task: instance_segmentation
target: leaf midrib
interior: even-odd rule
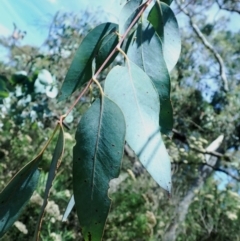
[[[93,200],[94,187],[95,171],[97,159],[98,147],[100,137],[102,121],[103,112],[103,108],[104,96],[101,96],[100,101],[100,107],[99,124],[97,136],[96,144],[94,153],[93,164],[92,181],[91,186],[91,199]]]
[[[128,71],[130,78],[131,81],[130,82],[133,92],[134,97],[137,107],[140,117],[142,124],[143,122],[144,130],[148,131],[147,130],[144,120],[143,116],[142,116],[140,107],[138,103],[138,100],[137,95],[135,89],[137,88],[134,88],[134,84],[133,81],[134,83],[132,76],[130,69],[131,69],[129,62],[128,63]]]

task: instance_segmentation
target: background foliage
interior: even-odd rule
[[[182,53],[177,65],[171,75],[172,92],[171,97],[174,114],[174,127],[172,140],[165,138],[172,161],[173,187],[171,198],[166,195],[143,169],[134,155],[126,147],[122,170],[117,185],[113,185],[111,193],[113,200],[112,210],[108,219],[104,240],[134,240],[138,241],[153,240],[240,240],[239,228],[240,220],[239,176],[239,141],[240,135],[239,110],[240,54],[238,50],[240,45],[239,29],[230,30],[228,18],[234,14],[239,17],[240,6],[238,2],[217,0],[205,1],[193,1],[173,2],[173,9],[180,22],[182,39]],[[6,38],[1,38],[0,44],[8,49],[9,59],[0,62],[0,95],[1,107],[0,132],[0,183],[1,189],[20,168],[32,158],[50,135],[55,122],[55,117],[61,115],[71,100],[63,108],[52,96],[55,87],[59,89],[78,45],[89,30],[99,22],[97,12],[85,12],[76,15],[71,13],[56,13],[50,26],[49,36],[42,47],[38,48],[21,44],[21,39],[16,39],[14,34]],[[72,148],[74,141],[72,130],[79,120],[79,113],[83,113],[98,90],[94,87],[89,94],[81,99],[81,102],[66,121],[70,128],[66,134],[66,149],[64,159],[55,180],[42,230],[42,240],[82,240],[76,215],[73,211],[65,224],[60,221],[71,194],[72,186]],[[40,184],[21,218],[2,240],[28,240],[32,237],[42,201],[44,186],[55,142],[44,156],[41,168]],[[204,149],[221,134],[224,134],[224,140],[217,152],[218,158],[211,156],[213,167],[206,168]],[[217,7],[220,13],[210,22],[207,17],[212,7]],[[221,66],[225,71],[228,89],[224,88],[224,79],[221,72]],[[100,78],[104,79],[108,71],[108,67]],[[216,53],[220,55],[222,62],[216,57]]]

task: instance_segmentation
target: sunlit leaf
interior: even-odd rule
[[[159,6],[159,1],[157,1],[153,7],[149,14],[148,19],[154,27],[158,34],[160,36],[163,43],[163,52],[165,61],[169,72],[173,69],[177,62],[179,58],[181,50],[181,40],[177,21],[175,16],[173,12],[169,6],[165,3],[161,2]],[[163,21],[164,28],[162,29],[162,23]],[[160,21],[158,20],[161,19]]]
[[[100,241],[102,237],[105,224],[110,207],[111,201],[108,196],[109,182],[112,179],[118,177],[120,170],[125,138],[125,123],[123,114],[117,105],[105,96],[100,99],[97,99],[83,116],[79,124],[76,134],[76,144],[73,150],[73,186],[74,196],[78,216],[84,239],[87,241]]]
[[[132,22],[133,20],[141,9],[141,7],[140,7],[143,1],[144,0],[130,0],[124,5],[120,13],[119,18],[119,31],[120,35],[123,35]]]
[[[138,25],[137,29],[135,33],[131,39],[132,40],[128,47],[127,54],[129,58],[143,70],[150,77],[154,84],[158,92],[160,99],[160,129],[162,133],[167,134],[171,132],[173,125],[173,116],[171,103],[170,98],[170,78],[163,55],[162,47],[162,43],[151,24],[146,20],[142,20]]]
[[[61,88],[61,92],[59,97],[59,101],[64,100],[70,96],[76,89],[80,87],[89,80],[91,79],[92,75],[92,62],[95,56],[96,52],[103,37],[111,31],[116,25],[111,23],[103,23],[94,28],[83,40],[80,45],[76,53],[68,71],[65,79]]]
[[[70,200],[68,204],[62,219],[62,223],[63,222],[67,221],[67,219],[75,204],[74,196],[72,195]]]
[[[130,61],[128,61],[128,64],[124,67],[117,66],[111,70],[106,79],[105,84],[105,93],[110,98],[121,108],[124,114],[127,128],[126,135],[126,140],[131,147],[138,156],[140,160],[145,167],[157,183],[166,190],[170,191],[171,187],[171,177],[170,160],[159,130],[159,116],[160,108],[159,97],[150,78],[146,75],[142,69]]]
[[[17,173],[0,194],[0,236],[1,238],[4,234],[13,224],[18,218],[27,204],[34,191],[35,191],[38,183],[39,176],[38,163],[42,159],[42,155],[40,155],[25,166]]]

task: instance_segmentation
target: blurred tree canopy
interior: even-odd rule
[[[225,241],[240,240],[240,202],[239,189],[240,147],[240,28],[233,31],[230,27],[233,21],[240,21],[240,3],[235,0],[228,1],[218,0],[189,0],[183,1],[175,0],[172,6],[179,20],[182,38],[182,51],[180,59],[171,76],[172,91],[171,98],[174,111],[174,126],[172,140],[165,138],[172,161],[173,189],[170,199],[158,186],[142,168],[134,154],[126,145],[122,173],[110,191],[113,202],[112,210],[108,219],[104,239],[108,241],[132,240],[136,241],[159,240],[169,241],[180,240],[188,241],[205,240]],[[49,28],[49,36],[40,48],[20,44],[26,33],[14,26],[12,35],[7,38],[0,38],[0,44],[8,50],[8,58],[0,61],[0,184],[1,190],[7,181],[27,162],[33,157],[49,136],[57,117],[66,110],[72,99],[68,100],[64,106],[56,101],[56,96],[78,45],[89,30],[98,23],[100,13],[98,9],[94,12],[86,11],[78,14],[58,12],[53,18]],[[82,240],[76,215],[73,211],[65,224],[60,221],[71,194],[72,148],[74,144],[74,137],[71,129],[76,126],[81,115],[86,109],[97,92],[93,85],[92,91],[82,98],[79,105],[66,120],[67,127],[65,156],[51,192],[50,202],[42,229],[43,240]],[[4,236],[2,240],[29,240],[33,234],[42,199],[44,185],[39,185],[24,213],[13,229]],[[44,157],[41,173],[41,183],[45,183],[49,165],[52,148]],[[212,141],[224,135],[224,140],[214,147],[210,148]],[[103,72],[102,81],[106,77]]]

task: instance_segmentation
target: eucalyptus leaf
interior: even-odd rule
[[[5,83],[4,80],[0,79],[0,98],[5,98],[9,96],[9,94]]]
[[[64,213],[62,220],[62,222],[66,222],[69,215],[73,208],[75,204],[74,196],[72,195],[69,202],[68,203],[67,207]]]
[[[48,176],[45,189],[44,198],[43,204],[41,210],[36,226],[35,233],[35,239],[33,240],[37,240],[37,236],[39,238],[41,226],[42,221],[48,201],[49,196],[53,181],[55,177],[62,158],[63,156],[65,140],[64,139],[64,132],[62,126],[59,126],[60,129],[59,132],[58,140],[53,153],[52,159]]]
[[[101,24],[96,27],[84,38],[79,47],[70,66],[65,79],[61,88],[60,96],[59,97],[59,101],[65,100],[67,98],[78,88],[79,88],[84,84],[91,79],[92,75],[92,62],[94,58],[99,47],[99,45],[103,37],[109,33],[116,25],[109,22]]]
[[[161,132],[165,134],[170,134],[173,126],[173,113],[170,98],[170,78],[166,64],[164,60],[162,47],[162,43],[151,24],[145,19],[144,19],[138,23],[138,26],[133,37],[131,38],[131,42],[128,46],[127,54],[130,60],[136,64],[150,77],[154,84],[158,92],[160,99],[160,121],[159,123]]]
[[[154,5],[151,9],[148,15],[148,20],[153,26],[156,31],[162,42],[164,41],[164,26],[162,10],[160,1],[157,0]]]
[[[119,176],[125,140],[125,122],[123,114],[119,107],[115,103],[105,96],[100,99],[97,99],[82,117],[77,129],[76,136],[76,144],[73,150],[73,185],[74,197],[78,216],[84,239],[87,241],[100,241],[103,235],[103,231],[110,207],[111,201],[108,196],[109,182],[112,179]]]
[[[148,19],[150,22],[154,27],[159,36],[160,36],[163,43],[163,52],[165,61],[169,72],[173,69],[177,62],[179,58],[181,50],[181,41],[178,24],[175,16],[173,12],[169,6],[165,3],[161,2],[159,6],[159,1],[157,1],[154,5],[150,12],[148,16]],[[158,22],[163,23],[164,27],[162,29],[162,24],[158,24],[160,23]],[[160,21],[158,20],[161,19]]]
[[[141,7],[140,7],[143,1],[144,0],[130,0],[124,5],[120,13],[119,18],[119,31],[120,35],[123,35],[132,22],[133,20],[141,9]]]
[[[169,5],[174,1],[172,0],[161,0],[161,2],[163,2]]]
[[[40,155],[22,168],[11,180],[0,194],[0,236],[1,238],[4,234],[13,224],[18,218],[27,204],[34,191],[36,190],[40,173],[38,169],[38,165],[40,160],[42,159],[42,155]]]
[[[118,66],[112,69],[105,80],[105,94],[114,101],[123,111],[127,127],[126,132],[126,141],[137,155],[144,166],[158,184],[165,189],[170,192],[171,188],[171,170],[169,157],[161,136],[159,128],[159,118],[160,106],[158,94],[151,80],[143,70],[130,61],[127,61],[127,65],[123,67]]]
[[[102,40],[99,48],[96,55],[96,69],[97,71],[104,62],[117,45],[118,43],[118,37],[117,33],[119,29],[117,24],[111,24],[114,26],[109,32]],[[114,60],[118,53],[117,51],[108,62],[105,66],[104,69],[108,67]]]

